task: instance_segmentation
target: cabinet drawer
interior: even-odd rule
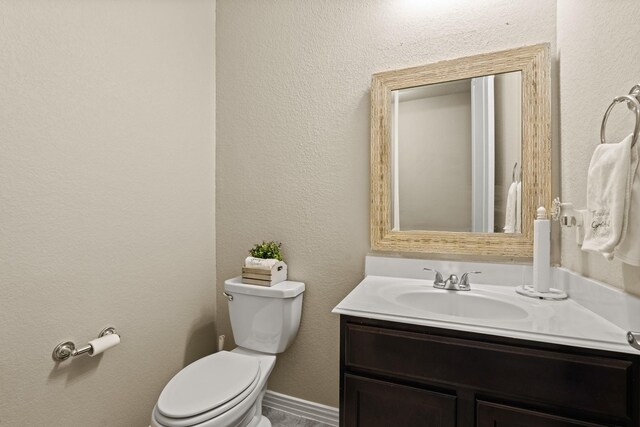
[[[345,427],[387,427],[392,426],[455,427],[456,417],[456,397],[448,395],[382,381],[364,378],[350,375],[346,375],[344,381],[344,407],[350,411],[342,411],[343,419],[341,425]]]
[[[606,427],[601,424],[595,424],[539,412],[527,410],[520,408],[497,404],[489,402],[477,401],[477,420],[476,427]]]
[[[347,323],[345,327],[344,346],[344,363],[347,370],[356,370],[380,373],[422,382],[455,387],[464,387],[486,392],[495,392],[522,400],[622,418],[631,418],[633,410],[631,399],[632,361],[509,346],[465,339],[438,336],[427,333],[411,332]]]

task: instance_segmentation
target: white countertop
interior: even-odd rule
[[[382,320],[501,336],[520,339],[635,354],[640,352],[629,345],[626,340],[627,330],[602,316],[607,314],[606,310],[599,315],[572,298],[562,301],[543,301],[519,295],[514,291],[519,282],[510,286],[504,283],[498,285],[488,284],[472,284],[469,292],[434,290],[430,280],[379,275],[368,275],[333,309],[332,313]],[[494,319],[490,314],[473,317],[463,317],[422,310],[418,304],[403,304],[399,294],[415,295],[426,292],[431,294],[438,293],[451,293],[454,302],[457,294],[463,299],[466,293],[474,298],[488,298],[519,307],[526,311],[519,319]],[[560,277],[567,273],[558,270],[554,277]],[[630,296],[634,305],[639,298]],[[490,279],[483,275],[485,282]],[[428,262],[420,261],[423,266]]]

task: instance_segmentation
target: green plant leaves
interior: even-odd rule
[[[260,244],[256,244],[249,252],[252,257],[264,259],[276,259],[282,262],[283,258],[280,249],[283,243],[272,241],[266,242],[264,241]]]

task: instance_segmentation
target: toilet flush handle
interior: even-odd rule
[[[231,295],[225,292],[221,293],[229,300],[227,301],[233,301],[233,295]]]

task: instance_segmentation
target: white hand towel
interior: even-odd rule
[[[628,205],[628,185],[631,155],[631,144],[632,136],[630,135],[618,144],[600,144],[594,151],[589,168],[587,182],[587,220],[585,226],[585,238],[581,250],[599,253],[608,259],[612,259],[614,249],[621,240],[624,226],[625,210]]]
[[[635,266],[640,266],[640,164],[640,142],[631,148],[631,164],[629,172],[628,191],[628,207],[625,211],[625,225],[620,243],[615,249],[614,256],[623,262]]]
[[[516,234],[522,232],[521,222],[522,224],[522,188],[521,181],[518,181],[516,189],[516,206],[515,229]]]
[[[517,183],[513,182],[510,186],[508,191],[506,207],[505,212],[505,225],[503,229],[505,233],[514,233],[516,225],[516,214],[517,192]]]

